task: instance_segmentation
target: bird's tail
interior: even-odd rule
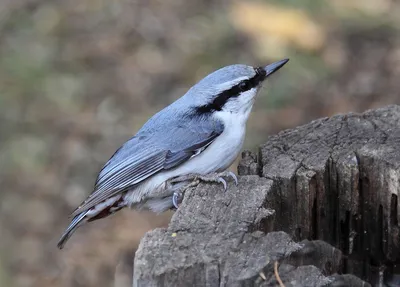
[[[61,237],[57,244],[58,248],[61,249],[63,248],[66,242],[71,236],[76,229],[81,225],[82,221],[85,217],[88,212],[89,211],[85,211],[75,216],[72,220],[70,224]]]

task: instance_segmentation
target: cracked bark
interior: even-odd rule
[[[277,286],[273,271],[273,263],[277,260],[281,263],[279,273],[286,286],[368,286],[368,284],[351,275],[336,275],[342,273],[352,273],[374,284],[379,280],[379,271],[393,272],[400,259],[398,192],[400,188],[400,106],[391,106],[381,109],[368,111],[362,114],[347,114],[316,120],[306,125],[271,136],[265,144],[261,146],[258,156],[245,151],[238,169],[241,176],[238,187],[230,183],[228,192],[223,192],[219,185],[203,184],[187,192],[181,206],[174,215],[168,228],[150,231],[142,240],[135,257],[134,286]]]

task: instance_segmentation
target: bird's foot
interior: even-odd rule
[[[227,188],[227,183],[224,177],[229,177],[234,180],[236,185],[238,184],[238,180],[236,175],[230,171],[223,171],[225,172],[207,174],[207,175],[194,174],[190,174],[176,177],[168,181],[168,185],[173,185],[179,183],[189,181],[193,181],[177,191],[174,192],[172,199],[173,204],[177,209],[179,205],[178,202],[181,202],[184,192],[189,188],[197,186],[201,181],[205,182],[209,182],[220,183],[223,185],[225,192]]]

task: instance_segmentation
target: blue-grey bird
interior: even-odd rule
[[[98,175],[93,192],[72,214],[72,221],[58,242],[60,250],[72,234],[81,224],[108,216],[125,207],[140,209],[148,209],[158,213],[177,207],[185,188],[201,181],[221,182],[226,187],[224,176],[233,177],[237,183],[236,175],[226,170],[238,156],[244,142],[246,123],[257,94],[264,80],[287,63],[288,58],[263,67],[253,67],[239,64],[224,67],[208,75],[191,88],[186,94],[150,118],[137,133],[117,150],[104,166]]]

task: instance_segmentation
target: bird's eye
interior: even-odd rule
[[[239,83],[239,86],[238,86],[241,91],[247,91],[249,89],[249,85],[248,82],[242,81],[244,82]]]

